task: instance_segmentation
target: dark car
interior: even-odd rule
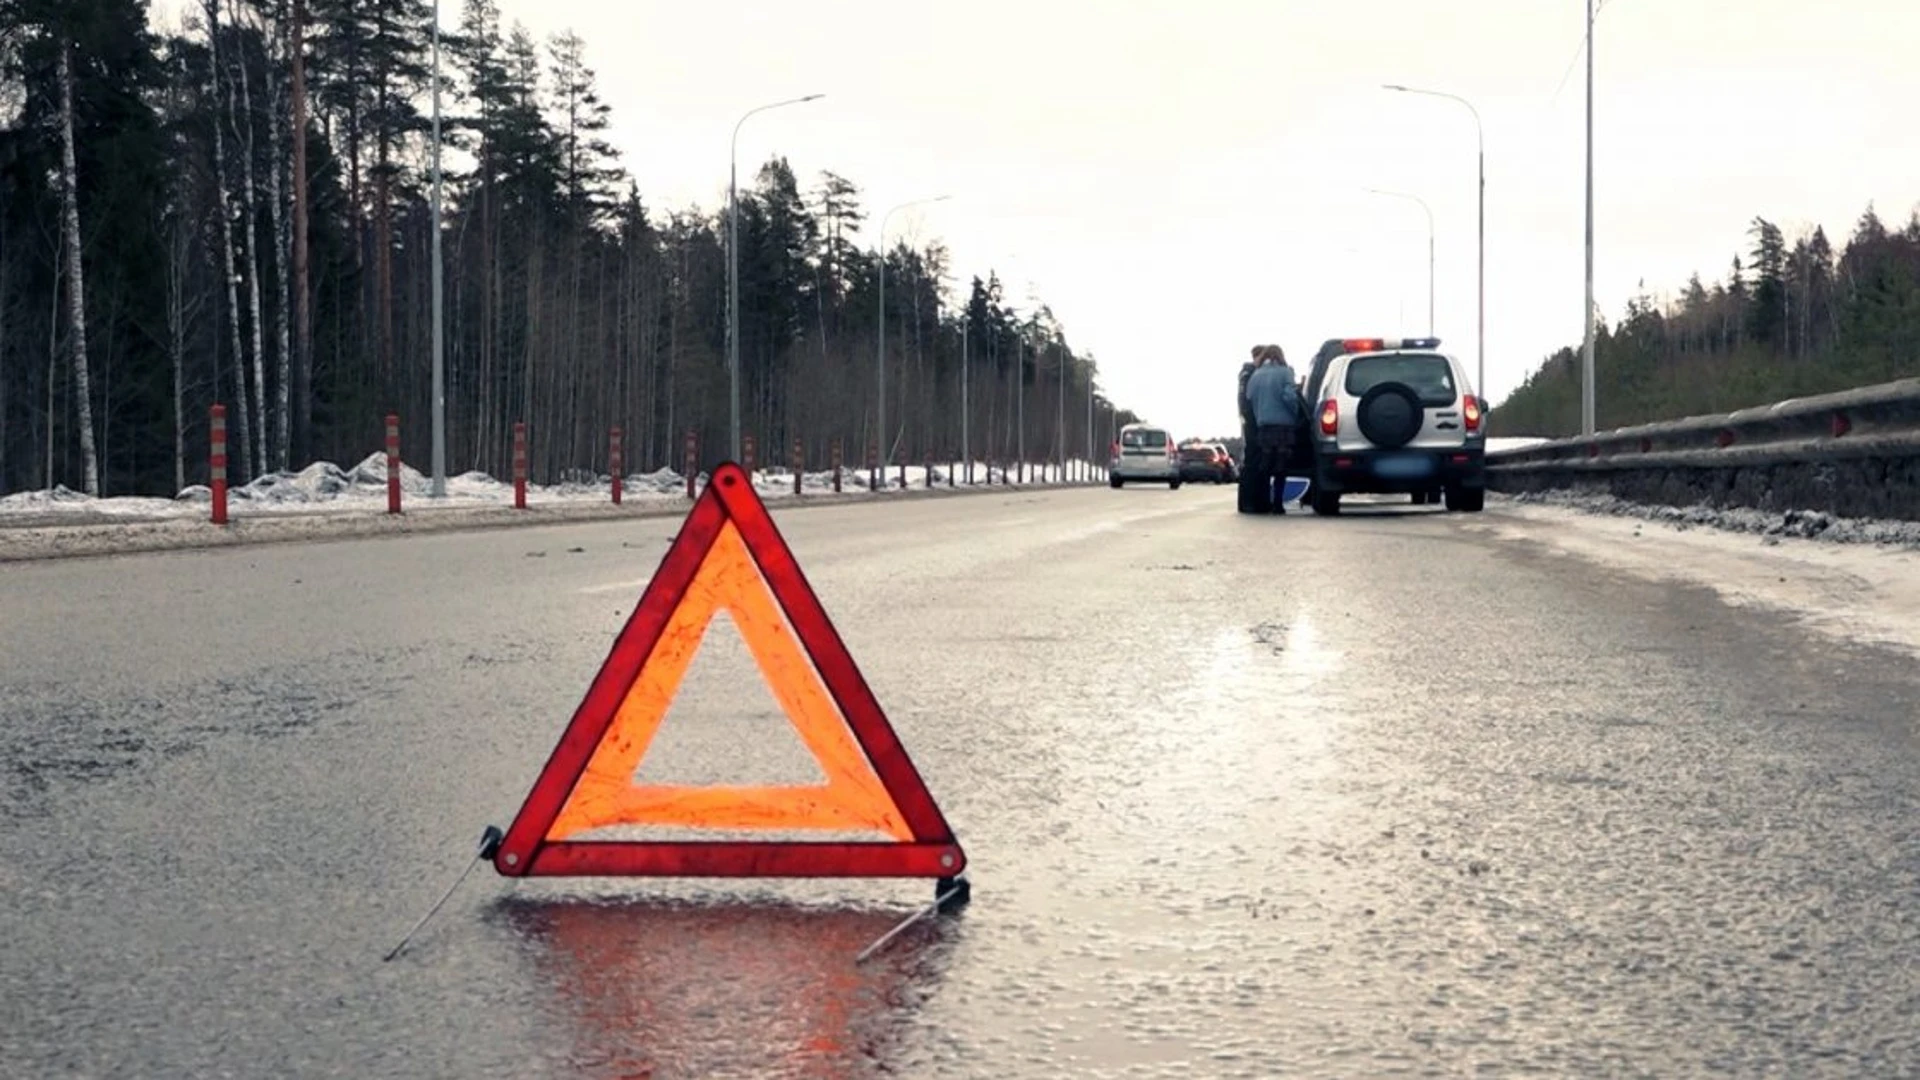
[[[1180,448],[1179,453],[1181,478],[1186,481],[1218,483],[1233,483],[1237,476],[1237,471],[1234,461],[1225,448],[1217,444],[1191,444]]]

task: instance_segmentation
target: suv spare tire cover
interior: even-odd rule
[[[1404,446],[1420,432],[1425,420],[1424,410],[1418,397],[1410,387],[1398,382],[1386,382],[1374,386],[1363,395],[1357,407],[1356,418],[1361,434],[1377,448],[1394,449]]]

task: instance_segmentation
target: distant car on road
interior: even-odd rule
[[[1167,483],[1170,489],[1178,490],[1182,482],[1179,457],[1174,441],[1164,428],[1147,424],[1130,424],[1122,428],[1111,450],[1109,473],[1110,486],[1117,489],[1129,482]]]
[[[1217,484],[1234,482],[1237,475],[1236,464],[1224,446],[1216,443],[1191,443],[1179,449],[1181,478],[1185,481],[1204,482]]]
[[[1458,359],[1439,351],[1438,338],[1396,339],[1360,338],[1327,343],[1316,358],[1307,382],[1313,414],[1308,423],[1312,449],[1312,485],[1306,501],[1318,515],[1337,514],[1344,493],[1405,493],[1418,505],[1443,501],[1449,511],[1478,512],[1485,506],[1485,410]]]

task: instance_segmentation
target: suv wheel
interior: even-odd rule
[[[1109,484],[1111,488],[1116,489],[1123,488],[1124,482],[1119,476],[1110,474],[1109,477]]]
[[[1484,508],[1485,488],[1467,488],[1449,487],[1445,493],[1445,506],[1449,512],[1466,512],[1473,513],[1482,512]]]
[[[1311,498],[1310,506],[1315,515],[1326,516],[1333,516],[1339,513],[1341,497],[1339,493],[1327,493],[1313,492]]]
[[[1403,383],[1387,382],[1372,387],[1361,398],[1356,409],[1356,421],[1362,435],[1376,447],[1389,450],[1401,448],[1418,436],[1425,422],[1425,413],[1417,394]]]

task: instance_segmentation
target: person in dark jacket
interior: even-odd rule
[[[1242,426],[1243,457],[1252,449],[1253,420],[1247,392],[1249,378],[1257,366],[1266,346],[1256,345],[1252,347],[1250,360],[1242,365],[1238,378],[1238,409]]]
[[[1255,473],[1253,485],[1254,502],[1265,505],[1272,514],[1284,514],[1284,486],[1296,431],[1303,423],[1303,405],[1296,377],[1278,346],[1269,346],[1264,352],[1260,364],[1248,378],[1246,397],[1252,416],[1254,431],[1246,468]]]
[[[1247,391],[1249,381],[1267,346],[1253,345],[1250,360],[1242,365],[1238,375],[1237,406],[1241,424],[1240,472],[1238,478],[1238,510],[1243,513],[1268,513],[1271,505],[1256,495],[1252,468],[1253,456],[1255,452],[1254,420]]]

